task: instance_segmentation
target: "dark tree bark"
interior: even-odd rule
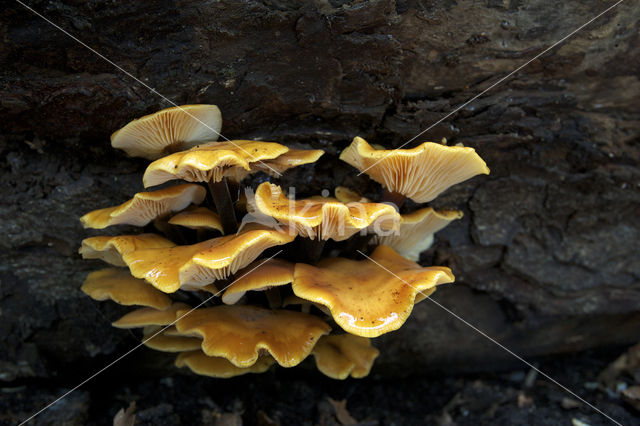
[[[217,103],[224,114],[223,134],[230,138],[260,138],[328,152],[316,165],[290,171],[280,183],[296,186],[298,194],[309,195],[343,184],[374,196],[381,188],[336,159],[356,134],[387,147],[396,148],[603,10],[603,1],[496,1],[480,2],[428,1],[206,2],[189,0],[177,2],[31,2],[34,8],[175,103]],[[630,343],[640,335],[640,142],[640,40],[637,32],[640,9],[626,2],[413,141],[449,139],[476,148],[493,172],[457,186],[433,202],[434,207],[463,209],[465,217],[437,235],[436,244],[422,256],[422,264],[450,265],[458,282],[437,292],[433,299],[526,358],[611,344]],[[82,230],[77,218],[88,211],[122,202],[140,189],[145,160],[129,159],[109,146],[109,134],[132,119],[168,106],[167,102],[18,4],[0,11],[0,117],[3,198],[0,202],[0,332],[2,380],[49,376],[72,363],[80,371],[94,372],[97,356],[111,356],[137,343],[128,333],[110,328],[121,308],[92,301],[78,290],[85,276],[99,264],[81,260],[76,251],[82,238],[96,234]],[[375,371],[383,375],[436,369],[464,370],[495,368],[515,359],[434,303],[419,303],[405,327],[376,341],[383,350]]]

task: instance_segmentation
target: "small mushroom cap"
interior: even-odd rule
[[[167,334],[166,331],[155,335],[152,333],[145,334],[143,341],[144,345],[152,349],[165,352],[181,352],[199,350],[203,341],[197,337],[185,336],[179,336]]]
[[[356,137],[350,146],[341,153],[339,158],[361,171],[365,171],[372,179],[386,187],[389,191],[400,193],[418,203],[423,203],[431,201],[448,188],[479,174],[489,174],[489,169],[473,148],[456,146],[452,147],[430,142],[426,142],[413,149],[377,150],[360,137]]]
[[[138,226],[145,226],[154,219],[165,215],[171,212],[179,211],[185,208],[190,204],[200,204],[204,199],[207,191],[202,186],[194,184],[183,184],[151,192],[143,192],[135,194],[134,198],[118,206],[95,210],[84,215],[80,220],[85,228],[102,229],[112,225],[123,224]]]
[[[262,356],[252,365],[245,368],[241,368],[236,366],[223,357],[216,357],[208,356],[200,350],[189,352],[184,352],[178,355],[175,364],[178,367],[190,367],[191,371],[199,375],[207,376],[217,378],[228,378],[250,373],[262,373],[267,371],[276,361],[270,356]]]
[[[225,176],[234,181],[239,182],[251,173],[261,171],[273,176],[281,175],[285,171],[294,167],[315,162],[325,153],[321,150],[309,150],[289,149],[287,152],[272,159],[267,159],[257,162],[251,164],[251,170],[247,170],[239,167],[232,168],[225,172]]]
[[[192,229],[205,229],[216,230],[223,232],[221,220],[218,214],[205,207],[196,207],[191,209],[186,210],[175,215],[168,221],[169,224],[183,226]]]
[[[245,305],[241,306],[236,305],[197,309],[179,320],[175,326],[180,333],[192,333],[203,338],[202,349],[206,355],[224,357],[238,367],[249,367],[258,361],[260,350],[267,350],[279,364],[286,367],[295,366],[308,356],[318,339],[331,330],[330,326],[317,317],[299,312],[284,310],[274,310]]]
[[[130,156],[141,157],[151,160],[157,159],[168,152],[187,149],[203,141],[214,141],[218,139],[222,123],[221,113],[216,105],[184,105],[164,109],[153,114],[147,115],[131,122],[111,135],[111,143],[114,148],[122,149]]]
[[[254,199],[251,203],[250,209],[272,218],[296,230],[300,236],[325,240],[331,239],[342,242],[364,228],[381,229],[385,230],[396,229],[399,224],[400,216],[393,206],[382,203],[351,203],[345,204],[331,198],[315,197],[310,199],[294,200],[287,198],[279,186],[265,182],[257,188]]]
[[[314,356],[317,368],[324,374],[335,379],[343,380],[350,376],[354,378],[362,378],[368,375],[375,360],[379,354],[379,351],[371,345],[370,339],[358,336],[347,334],[335,335],[323,336],[317,343],[312,352]]]
[[[108,268],[92,272],[89,274],[80,289],[94,300],[102,301],[110,299],[121,305],[136,305],[152,307],[160,310],[168,308],[171,304],[171,299],[142,280],[132,277],[128,270],[116,268]]]
[[[424,208],[411,213],[402,215],[402,221],[398,232],[383,236],[376,236],[378,244],[385,245],[391,247],[403,256],[412,261],[418,261],[421,252],[429,248],[433,242],[435,233],[447,226],[451,221],[459,219],[463,216],[462,212],[453,210],[451,211],[436,211],[431,208]]]
[[[111,236],[99,236],[87,238],[83,240],[79,252],[84,259],[100,259],[115,266],[126,266],[126,264],[122,259],[122,255],[137,250],[148,248],[163,248],[175,246],[175,243],[157,234],[141,234],[139,235]]]
[[[295,268],[292,286],[294,293],[299,297],[327,306],[337,324],[349,333],[365,337],[376,337],[399,328],[406,321],[412,310],[417,292],[430,289],[440,284],[452,282],[455,278],[448,267],[423,267],[402,257],[390,247],[378,246],[369,259],[358,261],[342,258],[330,258],[320,261],[317,266],[298,263]]]
[[[163,326],[171,324],[176,321],[178,311],[183,311],[188,312],[190,306],[183,303],[173,303],[169,308],[162,310],[151,308],[143,308],[135,310],[126,314],[112,324],[114,327],[121,328],[136,328],[155,325],[158,326]]]
[[[355,191],[343,186],[339,186],[334,189],[335,198],[344,203],[357,202],[365,203],[369,203],[371,201],[367,198],[362,196]]]
[[[172,294],[182,286],[193,288],[203,287],[217,280],[226,278],[254,260],[267,248],[292,242],[295,237],[288,232],[263,228],[255,225],[250,225],[238,234],[215,238],[192,245],[179,246],[161,249],[148,249],[131,252],[126,254],[123,259],[135,277],[145,279],[161,291]]]
[[[223,303],[230,305],[237,303],[247,291],[255,291],[288,284],[293,282],[294,264],[285,260],[272,258],[267,260],[258,260],[252,263],[236,274],[237,278],[227,288],[225,292],[222,296]]]
[[[246,140],[235,140],[230,142],[214,142],[196,146],[187,151],[177,152],[155,161],[148,166],[143,177],[143,183],[145,187],[158,185],[173,179],[181,179],[191,182],[217,182],[227,175],[232,168],[238,168],[250,172],[253,166],[266,160],[275,158],[285,153],[289,150],[286,146],[277,143]]]

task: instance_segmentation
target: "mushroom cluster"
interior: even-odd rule
[[[276,143],[250,140],[216,141],[223,121],[215,105],[190,105],[166,109],[134,121],[112,134],[112,145],[132,155],[153,160],[144,173],[143,184],[147,188],[178,180],[176,185],[137,194],[123,204],[89,212],[80,219],[85,228],[101,229],[119,224],[141,227],[140,234],[90,237],[83,240],[79,252],[85,259],[100,259],[111,266],[88,274],[81,290],[94,299],[138,307],[112,323],[117,328],[141,328],[143,343],[154,350],[177,353],[175,364],[201,375],[222,378],[266,371],[276,363],[284,367],[295,367],[311,354],[320,372],[335,379],[366,377],[379,353],[370,340],[403,326],[415,304],[429,296],[438,285],[455,281],[449,267],[424,267],[416,263],[420,254],[433,243],[433,234],[463,214],[457,211],[436,211],[429,207],[401,214],[404,198],[420,203],[428,202],[452,185],[489,170],[473,149],[427,142],[411,150],[377,150],[357,136],[339,157],[387,188],[384,199],[396,202],[373,202],[347,187],[335,188],[334,197],[322,196],[293,200],[277,185],[264,181],[253,191],[240,185],[246,176],[260,172],[276,177],[293,167],[315,162],[325,153],[320,150],[298,150]]]

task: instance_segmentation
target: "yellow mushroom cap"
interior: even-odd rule
[[[168,221],[169,224],[183,226],[192,229],[207,229],[216,230],[223,232],[221,220],[218,214],[205,207],[196,207],[191,209],[186,210],[175,215]]]
[[[416,294],[444,283],[453,282],[454,277],[448,267],[423,267],[402,257],[390,247],[378,246],[368,260],[358,261],[342,258],[328,258],[320,261],[317,266],[298,263],[295,268],[292,286],[294,293],[299,297],[327,306],[337,324],[349,333],[365,337],[376,337],[399,328],[406,321],[412,310]]]
[[[115,266],[126,266],[126,264],[122,259],[122,255],[132,251],[148,248],[162,248],[175,246],[175,243],[157,234],[141,234],[139,235],[111,236],[99,236],[87,238],[83,240],[79,252],[84,259],[100,259]]]
[[[194,184],[183,184],[151,192],[144,192],[138,193],[130,200],[118,206],[95,210],[84,215],[80,220],[85,228],[102,229],[111,225],[126,224],[137,226],[145,226],[154,219],[165,215],[171,212],[179,211],[185,208],[190,204],[200,204],[204,199],[207,191],[202,186]]]
[[[264,172],[273,176],[278,176],[288,169],[302,165],[316,162],[325,152],[321,150],[309,150],[289,149],[287,152],[272,159],[266,159],[262,161],[251,164],[251,170],[246,170],[238,167],[229,169],[224,175],[237,183],[250,174],[259,171]]]
[[[143,183],[145,187],[158,185],[173,179],[181,179],[191,182],[218,182],[225,176],[230,169],[235,168],[251,171],[253,166],[266,160],[275,158],[289,151],[287,147],[278,143],[246,140],[236,140],[229,142],[214,142],[196,146],[187,151],[177,152],[157,160],[148,166],[143,177]]]
[[[178,311],[183,311],[188,312],[190,306],[183,303],[174,303],[164,310],[160,310],[152,308],[143,308],[135,310],[126,314],[112,324],[114,327],[121,328],[136,328],[155,325],[159,326],[163,326],[171,324],[176,321]]]
[[[371,201],[367,198],[362,196],[355,191],[343,186],[339,186],[334,189],[335,198],[344,203],[355,202],[368,203]]]
[[[230,305],[235,304],[248,291],[264,290],[272,287],[285,285],[291,283],[293,279],[294,268],[294,264],[285,260],[272,258],[265,260],[258,260],[252,263],[236,274],[237,278],[227,287],[225,292],[222,296],[223,303]]]
[[[257,188],[254,199],[251,203],[250,210],[271,217],[288,226],[295,229],[300,236],[325,240],[332,239],[338,241],[343,241],[365,228],[387,230],[396,229],[400,221],[400,215],[392,205],[381,203],[351,203],[345,204],[331,198],[315,197],[310,199],[292,200],[286,197],[279,186],[265,182]]]
[[[429,202],[451,186],[466,180],[478,174],[489,174],[489,169],[473,148],[456,146],[446,146],[438,143],[426,142],[413,149],[376,150],[360,137],[356,137],[350,146],[341,153],[340,159],[369,175],[372,179],[386,187],[389,191],[399,193],[419,203]]]
[[[180,333],[192,333],[203,338],[202,349],[206,355],[224,357],[238,367],[248,367],[257,361],[261,350],[267,350],[280,365],[287,367],[295,366],[308,356],[318,339],[331,330],[330,326],[317,317],[299,312],[284,310],[274,310],[245,305],[241,306],[236,305],[228,306],[223,305],[195,310],[177,322],[176,327]]]
[[[122,149],[129,155],[154,160],[169,152],[187,149],[203,141],[214,141],[218,139],[222,123],[221,113],[216,105],[184,105],[164,109],[153,114],[147,115],[131,122],[111,135],[111,143],[114,148]]]
[[[226,359],[222,357],[213,357],[205,354],[200,350],[196,351],[186,352],[179,354],[175,362],[176,367],[182,367],[187,366],[193,372],[199,375],[207,376],[217,378],[228,378],[250,373],[262,373],[267,371],[276,361],[270,356],[262,356],[252,365],[245,368],[237,367]]]
[[[431,208],[424,208],[411,213],[402,215],[402,220],[399,231],[383,236],[376,236],[378,244],[389,246],[408,259],[414,261],[418,261],[421,252],[430,247],[434,239],[434,234],[448,225],[451,221],[459,219],[464,215],[459,211],[436,211]]]
[[[192,245],[178,246],[167,248],[138,250],[126,254],[123,259],[135,277],[145,279],[161,291],[168,293],[173,293],[183,286],[194,288],[204,287],[214,281],[226,278],[254,260],[267,248],[292,242],[295,237],[288,232],[269,229],[254,225],[250,225],[238,234],[219,237]]]
[[[332,378],[342,380],[350,376],[354,378],[362,378],[368,375],[375,360],[379,354],[379,351],[371,345],[370,339],[363,337],[346,334],[336,335],[323,336],[317,343],[312,352],[314,356],[317,368],[324,374]]]
[[[144,333],[143,341],[144,345],[152,349],[165,352],[181,352],[199,350],[203,341],[197,337],[185,336],[181,336],[169,334],[166,331],[159,333],[157,329],[155,332]]]
[[[159,309],[167,309],[171,304],[171,299],[142,280],[134,278],[126,269],[112,268],[107,268],[90,273],[85,280],[81,288],[81,290],[95,300],[102,301],[110,299],[121,305],[134,305],[147,306]]]

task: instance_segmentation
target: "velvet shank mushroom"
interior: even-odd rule
[[[349,333],[365,337],[376,337],[399,328],[406,321],[412,310],[416,295],[437,285],[454,281],[454,277],[449,268],[436,266],[424,267],[404,258],[389,247],[379,245],[372,254],[370,259],[359,261],[342,258],[327,258],[322,260],[315,266],[300,263],[296,264],[292,286],[294,292],[298,297],[324,305],[330,309],[333,318],[339,326]]]
[[[254,260],[267,248],[291,242],[296,237],[287,232],[263,228],[259,226],[249,226],[237,235],[231,235],[211,239],[197,244],[164,248],[139,250],[128,253],[122,258],[128,266],[133,276],[145,279],[158,289],[166,293],[173,293],[182,287],[193,288],[200,288],[219,280],[226,278]]]
[[[344,204],[333,198],[314,197],[310,199],[294,200],[287,198],[279,186],[265,182],[257,188],[250,210],[255,210],[262,214],[273,218],[297,231],[298,235],[313,239],[342,241],[347,239],[363,229],[377,225],[382,230],[387,231],[397,228],[400,221],[400,216],[392,205],[381,203],[352,203]]]
[[[173,216],[168,222],[168,224],[181,226],[196,230],[215,230],[223,232],[222,224],[219,215],[205,207],[197,207],[185,210]]]
[[[115,266],[126,266],[126,264],[122,259],[123,255],[132,251],[148,248],[163,248],[175,246],[175,243],[157,234],[141,234],[139,235],[109,236],[99,236],[87,238],[83,240],[79,252],[84,259],[100,259]]]
[[[176,302],[171,304],[168,308],[162,310],[151,308],[143,308],[135,310],[126,314],[112,324],[114,327],[121,328],[137,328],[149,326],[164,326],[174,323],[178,317],[177,314],[180,311],[188,312],[190,306],[183,303]]]
[[[381,236],[376,236],[376,242],[381,245],[390,246],[403,256],[412,261],[418,261],[421,252],[430,247],[434,239],[434,234],[445,227],[452,221],[461,218],[463,214],[459,211],[436,211],[431,208],[426,208],[402,215],[402,220],[398,233]]]
[[[413,149],[377,150],[360,137],[356,137],[350,146],[341,153],[340,158],[384,186],[389,192],[399,194],[409,198],[418,203],[425,203],[434,199],[449,187],[479,174],[489,174],[489,169],[473,148],[454,146],[446,146],[438,143],[426,142]]]
[[[154,219],[164,216],[172,212],[179,211],[191,204],[200,204],[205,198],[206,190],[198,184],[184,184],[150,192],[144,192],[138,193],[130,200],[118,206],[95,210],[82,216],[80,220],[85,228],[102,229],[112,225],[123,224],[138,226],[145,226]]]
[[[225,358],[238,367],[247,368],[257,362],[261,350],[266,350],[281,366],[290,367],[297,365],[309,355],[317,340],[331,330],[330,326],[317,317],[299,312],[284,310],[273,310],[250,306],[220,306],[198,309],[183,317],[176,324],[177,331],[186,334],[194,334],[203,338],[202,351],[209,356],[217,356]]]
[[[223,303],[230,305],[237,303],[247,291],[256,291],[267,290],[271,288],[288,284],[293,281],[294,268],[294,264],[285,260],[276,258],[265,260],[257,260],[240,271],[236,274],[237,278],[227,287],[222,297]]]
[[[350,376],[354,378],[362,378],[368,375],[375,360],[379,354],[379,351],[371,345],[370,339],[363,337],[346,334],[323,336],[318,342],[313,349],[312,354],[314,356],[317,368],[324,374],[335,379],[343,380]]]
[[[200,350],[195,351],[185,352],[178,355],[175,364],[178,367],[187,367],[195,374],[217,378],[228,378],[250,373],[262,373],[267,371],[276,361],[270,356],[260,356],[253,365],[242,368],[235,365],[223,357],[208,356]]]
[[[130,122],[124,127],[112,134],[111,139],[112,146],[123,150],[129,155],[154,160],[168,153],[186,149],[205,141],[214,141],[218,139],[222,123],[221,113],[216,105],[184,105],[165,109]]]
[[[81,290],[95,300],[104,301],[110,299],[121,305],[136,305],[152,307],[161,310],[168,308],[171,304],[171,299],[142,280],[134,278],[126,269],[113,268],[109,268],[92,272],[88,275],[81,288]]]

